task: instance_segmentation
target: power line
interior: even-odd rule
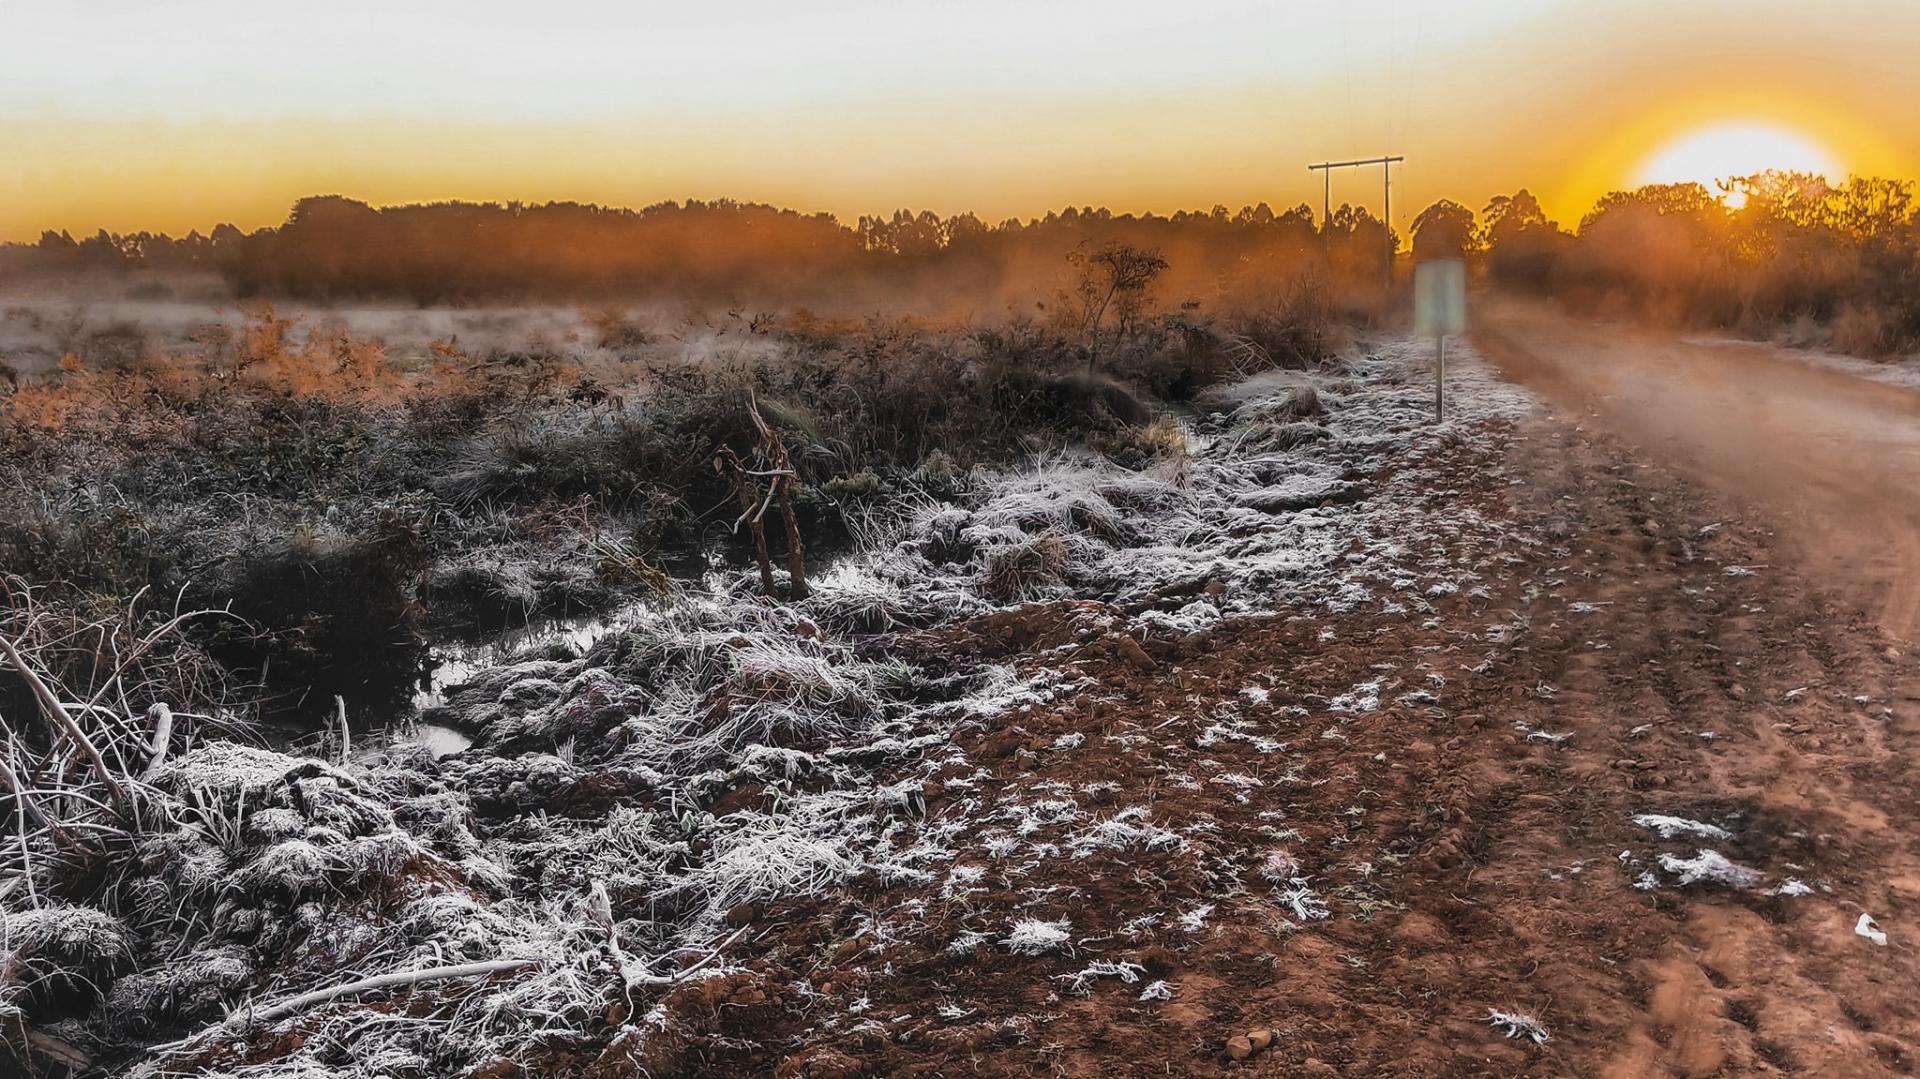
[[[1426,4],[1418,4],[1415,25],[1414,43],[1408,60],[1407,83],[1400,127],[1403,149],[1405,141],[1410,140],[1413,132],[1412,115],[1415,93],[1417,85],[1421,46],[1423,42]]]
[[[1343,11],[1341,15],[1341,34],[1343,57],[1343,73],[1346,85],[1345,104],[1348,119],[1349,137],[1349,147],[1357,141],[1356,128],[1356,119],[1353,84],[1353,64],[1349,38],[1347,14]]]

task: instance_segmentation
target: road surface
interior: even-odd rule
[[[1690,342],[1621,325],[1581,322],[1528,306],[1492,304],[1471,338],[1482,354],[1506,377],[1529,386],[1559,408],[1591,419],[1668,466],[1735,497],[1776,523],[1783,549],[1834,596],[1876,617],[1892,638],[1920,641],[1920,392],[1809,365],[1781,349],[1755,344]]]

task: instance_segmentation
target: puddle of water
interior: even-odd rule
[[[402,743],[416,743],[425,747],[434,758],[439,759],[462,751],[472,746],[472,739],[453,728],[438,724],[420,723],[412,726],[397,742]]]
[[[476,672],[501,664],[524,652],[558,645],[578,655],[603,636],[616,632],[656,611],[650,603],[635,601],[604,612],[539,621],[475,643],[442,643],[432,647],[426,672],[411,702],[416,713],[444,703],[447,690],[470,679]]]
[[[1183,434],[1189,455],[1195,457],[1204,456],[1214,447],[1216,436],[1201,429],[1201,425],[1208,419],[1207,415],[1198,409],[1191,406],[1182,405],[1169,409],[1170,413]]]

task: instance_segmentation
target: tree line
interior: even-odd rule
[[[283,224],[246,233],[230,225],[176,239],[162,234],[101,232],[82,240],[50,230],[37,243],[0,245],[0,271],[33,274],[205,272],[222,276],[236,294],[327,300],[374,299],[430,304],[606,297],[804,303],[919,298],[929,290],[952,296],[985,297],[1012,280],[1060,278],[1064,252],[1116,243],[1162,249],[1188,282],[1230,271],[1249,260],[1303,257],[1322,241],[1305,205],[1277,214],[1264,204],[1239,210],[1133,216],[1092,208],[1069,208],[1038,218],[989,224],[970,214],[942,217],[923,211],[861,218],[850,227],[832,217],[731,200],[666,202],[635,210],[562,202],[539,205],[455,202],[379,207],[336,195],[301,198]],[[1383,243],[1379,221],[1349,207],[1336,225],[1358,245]]]
[[[1374,289],[1390,233],[1368,210],[1344,204],[1322,225],[1306,204],[1277,212],[1266,205],[1135,216],[1087,206],[1002,222],[903,210],[846,224],[830,216],[730,200],[664,202],[636,210],[567,202],[541,204],[449,202],[382,207],[330,194],[298,200],[284,224],[247,232],[225,223],[208,234],[99,233],[81,240],[50,230],[36,243],[0,245],[0,273],[18,276],[111,274],[162,279],[184,271],[218,275],[235,295],[444,304],[607,298],[787,305],[902,307],[925,313],[993,313],[1005,305],[1058,295],[1075,259],[1122,247],[1150,253],[1167,263],[1152,287],[1156,303],[1235,297],[1252,303],[1305,274],[1341,291]],[[1842,346],[1869,353],[1920,344],[1920,234],[1911,181],[1856,177],[1837,184],[1803,173],[1771,172],[1728,180],[1719,193],[1698,184],[1655,185],[1606,194],[1571,228],[1554,221],[1527,189],[1493,198],[1480,212],[1442,198],[1410,222],[1411,258],[1467,258],[1481,279],[1502,287],[1551,295],[1569,304],[1668,321],[1757,329],[1801,319],[1833,326]]]

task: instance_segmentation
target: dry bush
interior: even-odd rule
[[[245,731],[244,714],[252,691],[200,646],[180,631],[192,622],[235,621],[225,611],[191,610],[178,604],[160,610],[137,595],[123,604],[98,597],[72,598],[12,575],[0,579],[0,632],[31,662],[38,676],[92,713],[143,716],[156,704],[166,704],[179,720],[178,730],[189,735],[203,728],[210,731]],[[12,702],[14,719],[40,708],[19,682],[8,681],[0,691],[0,702]]]
[[[1111,460],[1130,468],[1143,468],[1158,460],[1181,460],[1189,455],[1187,432],[1172,415],[1162,415],[1146,425],[1128,426],[1111,433],[1093,436],[1089,441],[1092,447]]]
[[[1884,308],[1863,306],[1850,303],[1842,306],[1830,323],[1830,346],[1839,351],[1865,357],[1884,357],[1900,351],[1912,343],[1900,333],[1895,316]]]
[[[1070,548],[1061,536],[1051,531],[1045,531],[1035,536],[990,548],[984,554],[981,585],[988,595],[1003,602],[1016,602],[1047,598],[1064,584],[1070,563]]]
[[[595,332],[595,342],[598,348],[621,351],[643,348],[653,342],[654,334],[640,321],[622,307],[582,308],[581,316]]]

